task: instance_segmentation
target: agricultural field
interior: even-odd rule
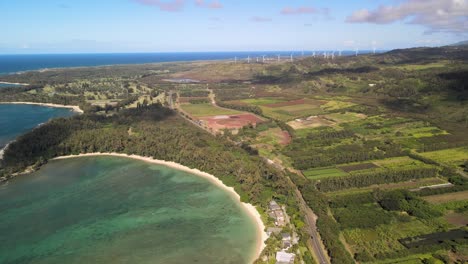
[[[361,120],[367,118],[367,116],[363,114],[351,112],[346,112],[342,113],[334,113],[325,115],[324,117],[329,120],[333,121],[339,124],[344,123],[352,122]]]
[[[317,180],[325,178],[347,176],[348,174],[342,170],[338,168],[332,168],[334,167],[330,168],[320,168],[307,170],[303,171],[304,176],[312,180]]]
[[[264,105],[275,104],[285,102],[285,100],[284,99],[274,98],[253,98],[251,99],[247,99],[241,100],[242,103],[259,106]]]
[[[182,104],[180,107],[186,112],[192,116],[197,117],[217,116],[218,115],[232,115],[241,114],[242,112],[230,109],[222,108],[214,106],[210,103],[205,103],[203,104]]]
[[[351,176],[357,173],[370,173],[368,172],[376,173],[388,171],[393,171],[423,168],[430,168],[434,166],[428,165],[420,161],[411,158],[407,156],[403,156],[401,157],[397,157],[378,160],[373,160],[362,162],[350,163],[328,167],[309,169],[303,171],[304,176],[311,180],[317,180],[329,178]],[[435,184],[446,183],[446,181],[435,181]],[[393,183],[391,186],[398,187],[397,183]],[[409,184],[415,188],[416,184]],[[381,185],[376,185],[373,187],[380,186]]]
[[[456,148],[436,151],[420,153],[421,156],[428,158],[437,162],[440,163],[452,166],[457,167],[461,166],[464,162],[468,161],[468,147],[459,147],[461,148]]]
[[[248,113],[241,113],[239,114],[228,114],[212,116],[202,116],[198,118],[203,125],[207,127],[212,131],[216,133],[222,132],[224,129],[233,130],[237,133],[237,130],[243,127],[250,125],[255,126],[264,120],[252,114]]]
[[[331,100],[320,106],[320,108],[324,110],[325,111],[334,111],[351,107],[356,105],[355,103],[344,101],[338,101],[335,99],[336,100]]]
[[[267,130],[259,133],[256,141],[261,144],[270,144],[275,145],[279,147],[284,146],[290,143],[291,139],[291,138],[288,132],[284,131],[279,128],[271,128]]]
[[[326,126],[333,126],[335,123],[331,121],[320,116],[310,116],[310,117],[298,119],[288,122],[287,124],[296,130],[302,130],[310,128],[314,128]],[[302,131],[303,134],[306,131]]]
[[[444,194],[428,196],[424,197],[423,199],[432,204],[440,204],[449,202],[454,201],[468,201],[468,191],[464,191],[460,192],[456,192]]]
[[[327,192],[327,196],[331,197],[347,195],[354,194],[370,193],[376,189],[385,190],[409,190],[421,188],[434,185],[442,184],[446,184],[448,182],[442,178],[436,177],[430,178],[425,178],[395,183],[389,183],[372,185],[367,187],[355,188],[346,188],[348,189],[332,192]]]
[[[282,121],[289,121],[297,118],[310,116],[322,114],[323,112],[320,106],[324,102],[320,101],[311,99],[302,99],[290,101],[273,103],[260,105],[264,115],[268,116],[268,117]]]
[[[401,251],[407,249],[398,241],[401,239],[432,233],[437,231],[437,227],[432,226],[422,221],[408,217],[408,219],[403,221],[398,221],[394,223],[380,225],[374,228],[359,228],[347,229],[343,231],[344,236],[351,249],[354,254],[358,254],[366,255],[370,259],[374,256],[384,255],[389,253]]]

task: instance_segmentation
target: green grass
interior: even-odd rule
[[[373,163],[383,168],[390,169],[408,168],[415,167],[420,167],[425,165],[423,162],[413,159],[407,156],[403,156],[401,157],[396,157],[373,161]]]
[[[423,70],[435,68],[440,68],[448,66],[446,65],[448,64],[444,61],[439,61],[441,62],[437,62],[425,64],[409,64],[398,66],[392,66],[388,68],[396,68],[404,70]]]
[[[364,115],[352,112],[346,112],[344,113],[335,113],[329,114],[324,117],[328,117],[326,118],[331,119],[338,123],[343,123],[352,122],[364,119],[367,117]]]
[[[463,165],[464,161],[468,160],[468,147],[461,147],[459,148],[455,148],[449,149],[430,152],[420,153],[420,155],[438,162],[453,166],[458,166]]]
[[[208,104],[182,104],[181,107],[184,111],[196,117],[210,116],[223,115],[230,115],[239,114],[243,112],[224,108],[216,107],[211,104],[207,103]]]
[[[342,170],[341,170],[337,168],[319,168],[315,169],[310,169],[302,172],[308,178],[313,180],[320,179],[335,177],[338,177],[347,176],[348,174]]]
[[[401,264],[424,264],[423,260],[428,259],[432,261],[436,261],[433,263],[437,264],[441,264],[445,263],[440,260],[436,259],[429,253],[427,254],[417,254],[399,258],[391,259],[376,261],[369,262],[365,262],[363,263],[383,264],[392,264],[396,263]]]
[[[449,133],[436,127],[428,126],[430,127],[422,127],[405,130],[404,131],[405,134],[410,135],[415,138],[432,137],[432,136],[441,135],[446,135]]]
[[[262,110],[264,115],[271,118],[283,121],[288,121],[293,120],[297,118],[305,117],[322,114],[323,112],[318,106],[309,104],[300,104],[298,105],[293,105],[289,106],[277,107],[273,108],[265,106],[260,106]]]
[[[319,107],[326,111],[332,111],[347,108],[357,105],[354,103],[349,102],[332,100],[330,101],[329,101],[325,104]]]
[[[346,240],[354,252],[360,252],[367,251],[372,255],[380,253],[394,252],[396,250],[402,250],[406,248],[398,241],[398,239],[431,233],[437,231],[435,227],[432,227],[418,220],[413,220],[406,222],[397,222],[387,225],[381,225],[371,229],[348,229],[343,231],[343,234]]]
[[[286,101],[285,100],[274,98],[251,98],[253,99],[249,99],[239,100],[242,102],[253,105],[258,105],[256,106],[262,105],[278,103]]]
[[[274,146],[278,146],[279,145],[282,138],[281,136],[282,130],[279,128],[271,128],[267,130],[260,133],[256,139],[257,142],[260,143]]]
[[[447,181],[443,179],[434,177],[432,178],[426,178],[409,181],[404,182],[373,185],[368,187],[358,188],[351,188],[343,190],[332,192],[326,194],[331,197],[336,196],[348,195],[362,193],[368,193],[373,191],[377,188],[383,190],[406,189],[413,189],[426,186],[441,184],[447,183]]]

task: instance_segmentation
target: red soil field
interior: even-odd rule
[[[282,145],[287,145],[291,143],[292,139],[290,135],[287,131],[282,131],[282,139],[280,143]]]
[[[237,115],[225,115],[205,117],[202,117],[199,119],[204,121],[207,127],[211,128],[214,131],[218,131],[224,129],[239,129],[245,126],[250,124],[255,125],[264,121],[256,116],[252,114],[239,114]]]

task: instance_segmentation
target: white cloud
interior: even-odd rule
[[[468,34],[468,0],[404,0],[401,4],[390,6],[380,6],[377,10],[370,11],[366,9],[358,10],[346,19],[347,22],[354,23],[364,23],[387,24],[399,21],[404,21],[410,24],[422,25],[428,28],[427,33],[440,32],[460,34]]]

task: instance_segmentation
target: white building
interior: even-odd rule
[[[284,252],[282,251],[280,251],[276,253],[276,264],[294,264],[295,254]]]

